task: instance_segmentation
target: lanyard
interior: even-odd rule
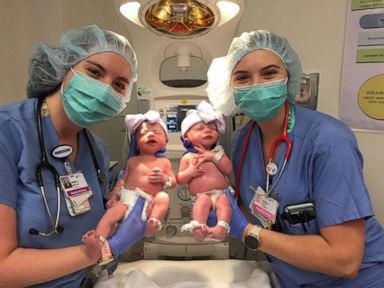
[[[267,195],[275,188],[279,180],[283,173],[288,160],[291,154],[292,148],[292,142],[287,135],[288,124],[289,110],[289,105],[287,101],[286,101],[284,106],[285,110],[285,115],[282,132],[279,137],[273,143],[270,149],[269,154],[269,162],[266,167],[267,173],[267,177],[266,191]],[[246,155],[251,134],[255,126],[255,121],[250,120],[249,126],[247,132],[244,143],[242,148],[240,160],[238,168],[236,172],[236,176],[235,199],[237,199],[239,192],[240,179],[244,162],[244,160]],[[277,147],[281,142],[285,142],[287,146],[282,167],[278,176],[270,190],[269,187],[269,177],[275,175],[277,171],[277,166],[272,161],[275,155]]]
[[[60,186],[59,174],[55,168],[49,161],[46,152],[44,140],[42,121],[42,117],[46,117],[48,112],[46,108],[43,104],[44,100],[40,98],[38,101],[36,113],[36,118],[38,131],[39,143],[41,155],[41,159],[36,168],[36,175],[38,184],[48,218],[51,225],[51,230],[46,232],[41,231],[33,227],[29,229],[29,234],[32,235],[49,236],[62,233],[64,230],[63,226],[59,225],[61,203]],[[57,201],[56,216],[54,217],[48,204],[43,178],[43,170],[49,171],[55,179],[55,184]],[[88,146],[91,152],[97,175],[100,184],[106,180],[106,175],[100,168],[90,140],[86,130],[84,132]],[[72,171],[70,164],[67,160],[63,162],[67,173],[71,173]]]

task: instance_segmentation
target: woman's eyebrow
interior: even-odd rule
[[[275,64],[271,64],[271,65],[266,66],[261,69],[261,71],[273,68],[280,69],[282,68],[280,66]]]
[[[232,75],[233,76],[238,74],[247,73],[247,71],[245,70],[239,70],[235,71]]]
[[[104,72],[107,70],[101,65],[97,63],[90,60],[86,60],[86,62],[91,64],[97,67]]]
[[[261,70],[266,70],[272,68],[282,69],[281,68],[281,66],[275,64],[271,64],[261,68],[260,70],[263,71]],[[240,74],[244,73],[248,73],[250,71],[246,70],[236,70],[232,75]]]

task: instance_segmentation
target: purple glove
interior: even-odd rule
[[[117,259],[121,253],[130,248],[132,245],[143,237],[147,223],[141,220],[141,216],[145,201],[145,199],[140,196],[134,207],[126,219],[124,219],[115,232],[108,240],[112,253],[115,259]]]
[[[237,239],[242,240],[242,238],[244,230],[249,223],[245,216],[237,204],[231,192],[230,193],[230,189],[226,189],[225,192],[230,202],[232,210],[232,217],[230,223],[230,231],[229,235]],[[217,217],[215,211],[210,211],[209,216],[207,221],[207,225],[211,227],[215,226],[217,222]]]

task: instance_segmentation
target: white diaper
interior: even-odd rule
[[[223,189],[213,189],[215,190],[211,190],[209,193],[205,192],[197,193],[196,196],[197,197],[201,195],[206,195],[207,193],[210,197],[212,204],[212,210],[215,210],[216,207],[215,204],[218,198],[221,194],[225,193],[225,190]]]
[[[145,203],[142,212],[141,218],[143,222],[147,222],[147,215],[146,215],[148,204],[153,200],[153,196],[145,192],[139,188],[135,188],[134,190],[130,189],[120,188],[122,189],[118,192],[118,196],[120,196],[120,200],[123,204],[127,205],[128,208],[125,214],[124,219],[127,218],[130,213],[134,207],[137,201],[140,196],[144,198],[145,198]]]

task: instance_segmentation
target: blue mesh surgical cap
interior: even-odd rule
[[[114,52],[124,57],[129,64],[132,72],[132,77],[124,101],[129,102],[133,84],[137,79],[137,62],[136,55],[130,43],[125,37],[111,31],[101,30],[97,25],[91,25],[85,27],[73,29],[63,34],[60,40],[59,46],[55,47],[47,43],[37,43],[33,49],[29,64],[29,79],[27,85],[27,94],[28,98],[34,98],[44,96],[54,91],[59,87],[70,68],[86,58],[95,54],[105,52]]]
[[[210,102],[214,104],[214,108],[228,117],[240,111],[235,103],[233,92],[231,88],[231,75],[235,67],[242,58],[249,53],[257,49],[266,49],[276,54],[284,64],[288,74],[288,101],[293,104],[295,96],[299,94],[302,75],[301,64],[296,52],[292,49],[286,38],[275,34],[265,30],[259,30],[255,31],[242,33],[240,37],[235,37],[233,40],[226,56],[213,59],[208,71],[208,81],[207,92]]]

